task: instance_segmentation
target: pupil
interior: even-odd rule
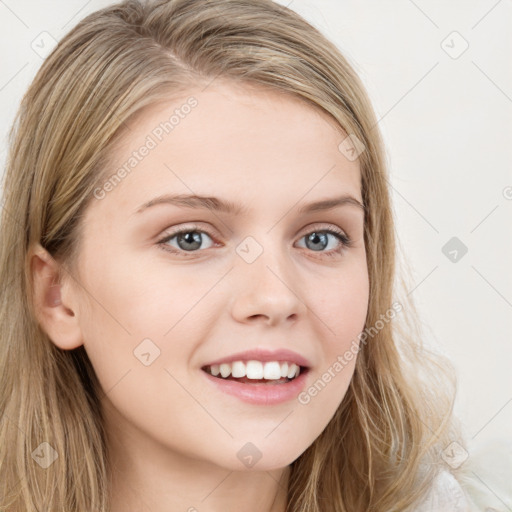
[[[196,232],[186,232],[188,233],[181,234],[178,238],[178,243],[182,249],[187,250],[191,250],[198,249],[201,245],[201,237],[200,233]],[[180,241],[185,241],[186,244],[192,244],[192,247],[188,246],[182,247],[182,244],[180,244]]]
[[[327,244],[327,235],[325,234],[321,234],[315,232],[311,234],[307,237],[307,241],[306,245],[308,245],[308,242],[311,241],[315,244],[318,244],[320,239],[322,241],[321,245],[322,245],[321,249],[325,248]],[[315,248],[313,247],[308,247],[311,248]]]

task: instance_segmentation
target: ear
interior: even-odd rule
[[[82,336],[78,317],[70,304],[74,296],[70,284],[68,275],[64,276],[64,272],[61,265],[38,243],[31,252],[30,261],[34,291],[34,307],[38,321],[55,345],[64,350],[71,350],[83,344]]]

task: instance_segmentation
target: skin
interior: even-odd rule
[[[290,464],[302,454],[326,427],[344,397],[353,374],[355,358],[305,406],[295,399],[283,404],[267,406],[249,404],[215,389],[205,378],[201,367],[214,359],[256,347],[292,349],[312,362],[305,389],[314,383],[347,350],[365,326],[369,288],[363,232],[364,212],[353,204],[302,215],[297,210],[305,204],[347,193],[362,202],[359,161],[349,161],[337,147],[347,135],[325,114],[295,98],[267,90],[217,80],[204,91],[198,89],[145,110],[132,121],[115,155],[120,167],[156,127],[193,95],[199,103],[103,200],[93,200],[85,213],[79,262],[72,280],[40,246],[33,259],[38,319],[56,345],[66,351],[84,344],[106,396],[102,399],[109,450],[113,461],[112,512],[214,511],[237,510],[283,512]],[[164,193],[208,195],[242,203],[248,210],[239,216],[160,203],[137,215],[138,206]],[[174,230],[192,224],[198,225],[202,245],[192,253],[176,237],[166,244],[180,255],[165,251],[157,244]],[[307,245],[309,233],[337,227],[352,239],[352,247],[346,247],[333,235],[326,236],[326,245]],[[248,263],[234,250],[249,235],[264,249],[254,262]],[[148,337],[161,353],[148,367],[134,356],[134,350]],[[245,467],[236,455],[247,442],[253,443],[263,456],[252,468]],[[51,287],[61,271],[62,285]]]

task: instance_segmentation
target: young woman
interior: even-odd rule
[[[0,509],[7,511],[152,512],[184,511],[317,512],[467,510],[468,504],[445,450],[464,447],[452,419],[453,387],[448,365],[422,347],[412,304],[395,284],[395,242],[384,151],[372,107],[360,80],[337,48],[294,12],[269,0],[169,0],[144,3],[128,0],[89,15],[67,34],[45,61],[23,99],[13,131],[4,186],[0,255],[2,289],[0,361]]]

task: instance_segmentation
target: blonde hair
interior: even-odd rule
[[[23,98],[11,134],[4,188],[4,206],[1,219],[0,274],[2,285],[0,308],[0,509],[10,512],[56,511],[105,512],[109,511],[109,468],[100,404],[102,391],[83,346],[67,352],[56,347],[35,319],[30,251],[38,242],[73,275],[81,237],[81,218],[109,169],[112,150],[128,120],[146,106],[168,99],[172,95],[219,78],[289,94],[329,114],[343,130],[365,145],[359,157],[365,213],[365,239],[370,290],[366,328],[376,325],[398,296],[395,287],[396,244],[384,149],[370,101],[357,74],[335,46],[296,13],[269,0],[173,0],[142,3],[129,0],[90,14],[66,35],[43,64]],[[385,324],[360,346],[353,378],[342,403],[321,435],[291,464],[287,512],[342,512],[408,510],[423,496],[442,465],[439,452],[451,441],[453,388],[446,362],[423,347],[412,300],[404,293],[400,318]],[[59,457],[44,470],[36,461],[36,451],[46,441]]]

